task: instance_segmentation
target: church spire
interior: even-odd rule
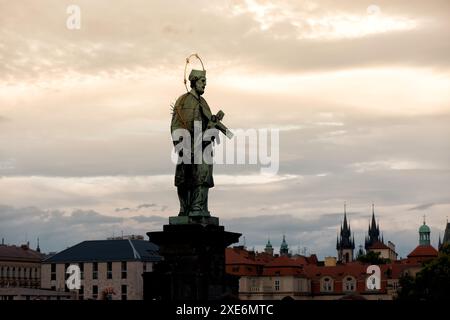
[[[36,250],[37,252],[41,252],[39,242],[39,236],[37,239],[37,246]]]
[[[346,263],[353,261],[354,239],[354,235],[352,240],[351,228],[348,219],[347,221],[346,210],[346,204],[344,201],[344,216],[343,223],[341,223],[340,233],[337,238],[336,244],[336,248],[338,253],[338,257],[339,261]]]
[[[273,255],[273,247],[270,241],[270,238],[268,238],[268,242],[267,243],[264,251],[269,254],[272,255]]]
[[[368,234],[366,238],[365,245],[366,250],[375,243],[375,242],[380,241],[380,235],[379,222],[378,220],[378,225],[376,221],[374,206],[374,203],[372,203],[372,213],[371,222],[369,223],[369,227]]]
[[[282,243],[280,247],[280,255],[288,255],[289,251],[287,241],[286,243],[285,235],[283,235],[283,239]]]
[[[424,246],[430,245],[430,228],[426,225],[425,216],[424,217],[423,224],[419,229],[419,245]]]

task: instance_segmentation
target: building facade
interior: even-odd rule
[[[426,225],[425,218],[421,227],[420,225],[419,232],[419,245],[410,253],[409,253],[407,257],[410,262],[421,264],[437,257],[439,252],[431,245],[430,239],[431,229]]]
[[[29,244],[19,246],[11,245],[5,245],[3,241],[0,247],[0,288],[10,287],[33,288],[40,288],[41,268],[41,262],[45,256],[40,253],[39,246],[38,246],[37,250],[32,250],[29,246]]]
[[[140,240],[119,240],[108,240],[84,241],[53,256],[43,261],[42,266],[41,284],[43,289],[51,289],[60,292],[69,292],[66,282],[69,276],[66,272],[70,265],[75,264],[81,269],[81,287],[75,292],[78,300],[99,300],[103,299],[120,300],[143,300],[143,273],[152,271],[154,262],[160,261],[156,246],[148,241]]]

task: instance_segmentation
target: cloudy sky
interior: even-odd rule
[[[174,166],[170,160],[171,146],[169,132],[170,104],[185,91],[183,84],[184,59],[192,52],[200,53],[207,69],[208,85],[205,96],[213,111],[224,110],[226,123],[231,128],[280,128],[280,169],[276,176],[261,175],[259,166],[216,165],[215,170],[216,187],[210,191],[210,209],[230,231],[243,232],[248,247],[262,248],[268,237],[277,248],[284,233],[293,252],[304,249],[321,257],[335,254],[336,234],[342,219],[344,201],[357,244],[363,243],[374,201],[384,239],[395,242],[400,256],[408,254],[418,243],[418,229],[425,215],[432,232],[432,243],[436,245],[450,211],[450,2],[446,0],[416,1],[407,0],[301,1],[170,1],[92,1],[70,0],[10,1],[0,0],[0,235],[8,243],[34,242],[40,236],[43,251],[57,251],[85,239],[102,239],[108,236],[160,230],[169,216],[177,215],[178,203],[173,180]],[[67,8],[72,3],[81,8],[81,29],[67,29]]]

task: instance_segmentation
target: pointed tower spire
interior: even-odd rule
[[[375,228],[376,228],[376,223],[374,209],[374,203],[372,203],[372,218],[371,222],[370,229]]]
[[[344,218],[343,227],[345,231],[348,227],[347,219],[346,214],[346,202],[344,202]]]
[[[286,243],[285,235],[283,235],[283,239],[282,243],[280,247],[280,255],[288,255],[289,251],[287,241]]]
[[[36,250],[37,252],[41,252],[39,242],[39,236],[37,239],[37,246]]]

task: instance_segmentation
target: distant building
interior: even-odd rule
[[[375,218],[374,204],[372,204],[372,219],[370,224],[369,222],[368,235],[366,236],[365,243],[365,247],[366,251],[370,249],[371,246],[378,242],[382,242],[380,236],[379,223],[377,226]]]
[[[379,253],[380,258],[388,259],[391,261],[397,260],[398,255],[395,249],[395,244],[389,241],[387,246],[384,242],[383,236],[380,237],[380,233],[379,224],[376,224],[375,217],[374,206],[372,203],[372,218],[371,223],[369,223],[368,235],[366,237],[365,241],[365,245],[366,253],[370,252],[374,252]]]
[[[280,255],[283,256],[288,256],[289,254],[289,248],[285,238],[285,235],[283,235],[283,239],[280,247]]]
[[[299,256],[292,257],[284,256],[270,256],[264,253],[247,252],[244,248],[226,248],[226,272],[240,277],[239,284],[239,298],[243,300],[264,300],[268,299],[275,300],[287,299],[306,300],[325,300],[346,299],[391,300],[396,296],[399,285],[399,279],[404,273],[414,274],[413,270],[419,270],[421,265],[401,262],[380,265],[381,273],[381,289],[373,291],[366,288],[366,280],[369,275],[365,272],[369,265],[358,262],[351,262],[344,264],[336,264],[336,257],[327,257],[323,263],[319,263],[315,255],[309,257]]]
[[[142,274],[153,270],[153,263],[160,260],[158,253],[158,247],[149,241],[127,239],[129,240],[107,240],[85,241],[58,253],[43,261],[41,282],[42,288],[55,290],[59,292],[70,292],[65,283],[68,276],[65,271],[72,264],[78,265],[81,271],[81,288],[76,291],[77,299],[87,299],[138,300],[143,299],[143,283]]]
[[[442,243],[440,238],[439,236],[439,241],[438,248],[440,251],[442,250],[444,245],[450,245],[450,224],[447,220],[446,227],[444,233],[444,237]]]
[[[336,243],[336,248],[338,255],[338,260],[344,263],[348,263],[352,261],[354,256],[353,253],[355,247],[354,238],[355,237],[351,238],[351,230],[350,225],[347,221],[346,212],[346,206],[344,203],[344,221],[341,225],[339,238],[338,236]]]
[[[0,288],[0,300],[74,300],[76,296],[75,292],[57,292],[50,290],[37,289],[33,288],[13,287],[7,288]]]
[[[41,262],[45,256],[40,253],[39,244],[36,251],[29,248],[29,243],[20,246],[10,245],[5,245],[3,239],[0,248],[0,288],[10,287],[35,288],[40,288],[41,268]]]
[[[265,253],[270,254],[268,255],[273,255],[274,251],[273,247],[270,241],[270,240],[269,238],[265,248]]]
[[[410,262],[417,263],[422,263],[428,261],[437,257],[439,252],[430,244],[430,233],[431,233],[430,229],[426,224],[424,218],[423,225],[419,229],[419,244],[407,257]]]

